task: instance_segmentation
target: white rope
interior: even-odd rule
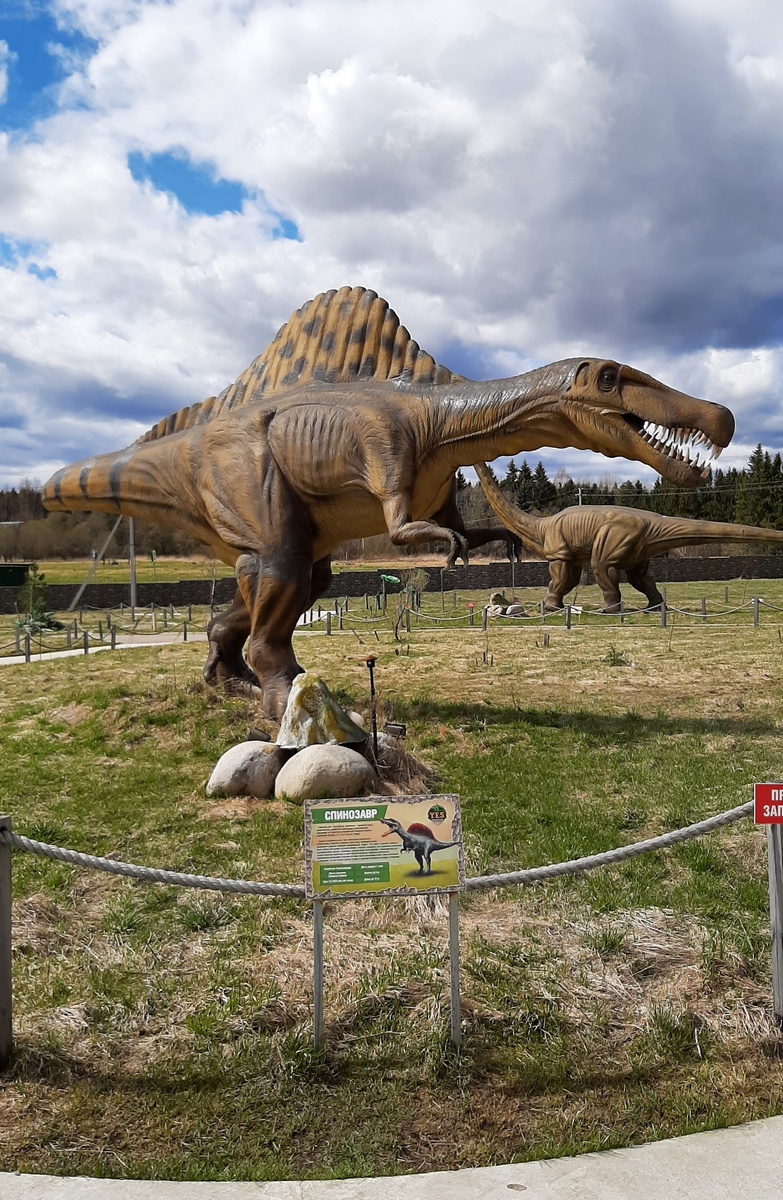
[[[3,828],[0,833],[4,841],[18,849],[56,860],[105,872],[152,882],[209,890],[244,894],[290,896],[305,896],[304,886],[273,883],[266,883],[210,877],[156,869],[86,854],[29,839]]]
[[[464,886],[468,889],[480,889],[532,883],[552,878],[588,871],[651,851],[661,849],[695,838],[750,815],[754,808],[753,802],[749,802],[705,820],[663,835],[597,854],[561,863],[542,866],[510,873],[470,878]]]
[[[289,896],[305,896],[305,888],[299,885],[254,882],[202,876],[156,869],[90,855],[25,838],[6,829],[0,829],[0,838],[17,849],[111,874],[171,885],[242,894]],[[695,838],[750,815],[755,807],[752,801],[692,825],[649,839],[583,858],[508,873],[469,878],[464,887],[470,890],[527,884],[588,871]]]

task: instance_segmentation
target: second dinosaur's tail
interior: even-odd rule
[[[746,525],[677,517],[666,517],[657,514],[663,526],[663,536],[671,539],[675,546],[696,545],[708,542],[728,542],[733,543],[758,542],[783,544],[783,531],[768,528]]]

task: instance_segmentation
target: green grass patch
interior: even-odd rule
[[[0,1092],[0,1170],[185,1179],[321,1178],[455,1168],[619,1146],[783,1112],[779,1036],[771,1017],[765,846],[762,834],[745,821],[699,841],[546,886],[466,895],[461,902],[464,1041],[459,1055],[449,1043],[446,912],[441,903],[347,901],[326,906],[326,1046],[318,1055],[311,1049],[311,914],[302,902],[216,895],[117,879],[24,854],[14,853],[15,1055]],[[351,706],[367,712],[366,647],[372,637],[381,715],[408,723],[408,749],[427,761],[438,789],[461,793],[469,874],[501,871],[595,853],[693,821],[750,799],[752,782],[779,775],[783,657],[777,626],[670,629],[641,616],[638,624],[552,628],[548,647],[535,625],[411,632],[404,655],[392,631],[300,635],[296,651]],[[44,841],[159,867],[223,876],[299,882],[303,879],[301,811],[290,804],[207,798],[203,786],[218,755],[264,721],[251,702],[208,691],[199,679],[205,646],[190,643],[6,668],[0,697],[2,806],[18,831]]]

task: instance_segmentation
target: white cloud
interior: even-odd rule
[[[59,438],[63,460],[119,445],[171,410],[221,389],[259,352],[292,309],[323,288],[361,282],[385,294],[419,342],[448,362],[450,352],[482,361],[486,374],[506,374],[574,353],[608,354],[649,370],[677,386],[730,404],[738,418],[737,448],[783,440],[780,374],[783,325],[783,249],[779,213],[783,166],[779,116],[783,60],[783,21],[773,0],[674,0],[659,6],[630,5],[621,0],[403,1],[390,6],[344,0],[233,0],[60,0],[59,15],[96,41],[94,53],[72,66],[55,116],[0,142],[0,233],[21,245],[16,262],[0,268],[0,355],[6,362],[0,420],[13,403],[28,427],[0,467],[0,480],[45,473]],[[256,195],[241,211],[212,218],[187,214],[172,198],[132,179],[126,156],[181,151]],[[272,209],[297,222],[303,242],[275,238]],[[564,465],[584,459],[557,453]]]

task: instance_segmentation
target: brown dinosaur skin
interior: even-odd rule
[[[657,425],[708,441],[718,451],[729,442],[735,425],[728,409],[675,392],[647,375],[607,360],[574,358],[515,377],[479,383],[463,380],[438,367],[423,383],[403,367],[393,378],[352,376],[346,380],[312,373],[310,378],[234,406],[197,406],[164,423],[169,427],[116,454],[103,455],[58,471],[44,487],[43,502],[51,510],[102,510],[189,530],[236,570],[238,593],[231,608],[211,622],[205,677],[216,682],[242,678],[258,682],[264,709],[274,717],[283,712],[293,678],[300,672],[291,641],[296,621],[329,584],[331,552],[346,540],[387,532],[395,544],[415,546],[438,539],[448,544],[451,561],[468,556],[467,540],[457,523],[454,490],[455,470],[479,460],[551,446],[573,446],[645,461],[673,481],[693,486],[701,479],[698,467],[651,436]],[[393,370],[393,350],[378,370]],[[241,655],[247,638],[248,668]],[[286,342],[279,353],[295,354]],[[334,313],[326,306],[326,325]]]
[[[570,507],[548,517],[535,517],[515,507],[499,488],[485,464],[476,464],[475,468],[487,497],[495,512],[517,535],[527,549],[549,560],[550,583],[544,604],[550,611],[564,607],[564,596],[579,583],[583,566],[590,566],[604,598],[604,612],[618,612],[621,602],[619,586],[620,572],[625,570],[629,584],[646,596],[649,607],[661,606],[663,598],[649,572],[650,559],[679,547],[714,542],[746,542],[783,543],[783,532],[758,527],[674,517],[629,507],[588,505]]]

